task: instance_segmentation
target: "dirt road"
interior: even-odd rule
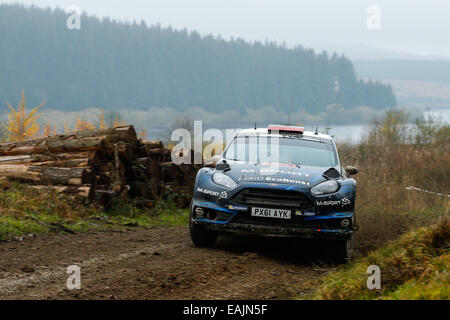
[[[156,227],[149,229],[140,229],[116,231],[83,233],[67,235],[47,235],[29,239],[0,243],[0,299],[285,299],[310,293],[316,280],[327,271],[327,267],[316,265],[301,253],[303,244],[287,239],[267,239],[244,237],[219,239],[217,247],[204,249],[195,248],[190,241],[188,229],[181,227]],[[81,290],[67,290],[66,281],[69,276],[66,272],[69,265],[78,265],[81,269]]]

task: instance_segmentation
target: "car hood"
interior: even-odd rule
[[[274,165],[256,164],[237,161],[227,161],[231,168],[225,172],[225,173],[234,179],[237,183],[241,184],[247,182],[289,184],[308,187],[312,187],[328,179],[323,176],[323,173],[330,168],[299,166],[284,164]]]

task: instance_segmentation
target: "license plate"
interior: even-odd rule
[[[291,219],[291,210],[283,209],[263,208],[261,208],[253,207],[251,211],[251,216],[260,217],[278,218],[281,219]]]

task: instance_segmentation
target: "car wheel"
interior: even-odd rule
[[[335,242],[333,248],[333,255],[332,253],[335,262],[340,263],[344,263],[350,260],[352,256],[353,252],[354,244],[354,235],[350,235],[352,236],[349,239],[345,240],[340,240]]]
[[[190,229],[190,233],[191,239],[195,246],[200,247],[208,247],[214,245],[217,239],[218,234],[217,231],[207,230],[202,226],[194,223],[192,214],[192,210],[191,209],[190,218],[190,223],[189,225]]]

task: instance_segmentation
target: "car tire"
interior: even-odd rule
[[[196,247],[209,247],[215,244],[215,243],[217,239],[218,235],[217,231],[207,230],[202,226],[194,223],[193,218],[192,205],[191,203],[190,220],[189,226],[190,232],[190,236],[193,243]]]
[[[345,240],[340,240],[336,241],[332,247],[333,252],[332,253],[333,260],[337,263],[345,263],[351,260],[353,252],[354,244],[354,235],[350,235],[352,236],[349,239]]]
[[[218,235],[216,231],[208,230],[207,230],[202,226],[194,224],[191,220],[190,227],[190,233],[191,239],[195,246],[200,247],[209,247],[215,244]]]

